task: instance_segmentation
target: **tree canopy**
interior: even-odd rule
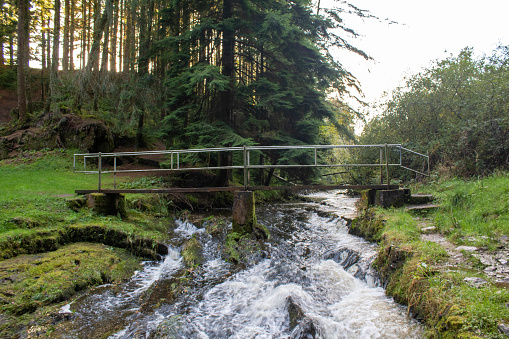
[[[383,104],[383,113],[370,121],[367,125],[361,138],[362,142],[373,143],[390,141],[396,143],[401,143],[425,153],[429,151],[433,165],[438,165],[455,175],[470,175],[485,174],[497,169],[507,169],[509,158],[509,47],[503,46],[495,50],[491,55],[476,59],[471,48],[464,49],[458,55],[436,62],[429,68],[407,79],[405,85],[393,91],[391,99]]]
[[[29,60],[39,62],[42,68],[40,75],[41,95],[34,95],[29,79],[22,71],[27,67],[18,67],[18,86],[31,115],[35,107],[42,107],[52,120],[59,119],[63,111],[91,115],[108,120],[117,133],[135,138],[135,147],[141,147],[156,137],[168,146],[181,148],[230,146],[256,144],[309,144],[323,141],[323,126],[328,124],[346,138],[352,138],[352,110],[331,101],[335,92],[336,100],[349,90],[359,91],[357,80],[329,52],[330,47],[344,48],[365,58],[369,57],[347,41],[357,35],[354,30],[344,25],[341,16],[345,12],[366,17],[365,12],[345,2],[339,3],[340,8],[318,8],[309,0],[282,1],[270,0],[107,0],[19,0],[15,3],[3,2],[3,14],[0,45],[3,57],[4,46],[17,51],[19,66]],[[11,38],[17,34],[10,28],[16,19],[14,7],[24,10],[26,4],[34,15],[18,24],[18,44]],[[276,161],[279,154],[266,154],[266,161]],[[10,59],[0,58],[0,63],[14,65],[12,55]],[[41,105],[31,105],[40,96]],[[216,161],[229,163],[232,159],[224,158]]]

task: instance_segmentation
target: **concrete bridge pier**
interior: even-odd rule
[[[118,193],[91,193],[87,195],[87,206],[97,213],[104,215],[119,215],[123,218],[127,216],[127,213],[125,207],[125,198],[124,194]]]
[[[244,234],[249,234],[253,232],[253,228],[256,224],[255,203],[255,197],[253,191],[235,191],[234,194],[234,198],[232,212],[232,230],[237,233]]]
[[[232,211],[232,231],[244,235],[253,235],[258,239],[269,239],[270,234],[266,227],[257,223],[255,209],[255,196],[253,191],[234,191],[234,199]]]
[[[399,207],[403,206],[410,195],[410,190],[408,189],[377,190],[372,189],[368,191],[368,204],[373,205],[380,206],[384,208],[395,207]]]

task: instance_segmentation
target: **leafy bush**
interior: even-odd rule
[[[371,120],[367,125],[361,138],[362,143],[373,143],[388,142],[401,143],[421,153],[430,152],[431,164],[442,171],[461,176],[489,174],[498,168],[507,169],[509,158],[509,118],[506,113],[509,102],[509,45],[494,51],[492,56],[474,59],[472,49],[465,49],[457,56],[438,61],[430,68],[407,79],[404,86],[393,91],[392,96],[383,106],[383,114]]]

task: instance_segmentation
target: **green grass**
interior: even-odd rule
[[[19,197],[39,195],[57,195],[74,194],[75,189],[94,189],[98,187],[98,179],[97,175],[91,175],[80,173],[74,173],[72,165],[72,151],[58,150],[40,152],[28,151],[23,153],[14,159],[0,161],[0,174],[2,178],[0,185],[0,201],[15,199]],[[107,174],[102,176],[102,181],[105,186],[111,185],[113,179],[111,175]]]
[[[67,206],[66,200],[72,197],[76,189],[97,189],[98,180],[97,175],[92,175],[73,172],[72,162],[73,151],[59,150],[48,150],[46,151],[28,151],[23,153],[15,159],[0,161],[0,175],[2,179],[0,183],[0,240],[17,232],[27,233],[36,232],[41,229],[52,229],[56,227],[78,223],[106,225],[116,229],[124,229],[128,232],[136,233],[140,236],[152,238],[164,238],[160,233],[165,229],[160,222],[149,219],[138,211],[149,212],[155,211],[161,214],[166,212],[165,203],[159,196],[126,195],[127,206],[131,208],[129,220],[122,220],[114,216],[99,216],[86,209],[78,212],[70,210]],[[159,179],[144,178],[133,181],[124,180],[118,183],[127,187],[141,187],[158,182]],[[111,187],[113,183],[113,177],[107,174],[102,177],[103,187]]]
[[[419,228],[423,226],[436,226],[438,232],[456,246],[469,245],[480,247],[493,254],[502,247],[506,246],[501,240],[501,236],[509,236],[509,174],[499,172],[487,177],[468,180],[458,179],[442,180],[418,187],[420,192],[435,195],[439,209],[424,216],[412,215],[404,209],[370,209],[368,213],[374,213],[375,218],[361,227],[369,229],[371,224],[383,219],[383,227],[377,231],[381,247],[379,256],[375,264],[379,269],[383,277],[389,277],[387,292],[400,302],[408,305],[411,310],[425,319],[430,329],[428,333],[429,337],[456,338],[470,338],[478,336],[484,338],[503,338],[496,326],[501,323],[509,324],[509,308],[505,307],[509,300],[509,290],[486,276],[483,270],[485,266],[474,256],[465,254],[463,261],[452,265],[449,256],[443,247],[433,242],[422,240]],[[471,286],[463,280],[467,277],[477,277],[487,280],[486,284],[476,287]],[[418,191],[413,186],[412,193]]]
[[[468,243],[479,246],[488,246],[503,235],[509,235],[509,175],[505,173],[497,173],[488,177],[467,181],[457,179],[439,183],[434,186],[435,194],[439,199],[441,210],[434,215],[435,222],[440,231],[461,243]]]
[[[73,151],[62,150],[25,151],[15,158],[0,161],[0,280],[4,282],[0,288],[0,312],[5,322],[0,325],[0,337],[11,337],[33,322],[44,322],[61,302],[67,302],[83,289],[107,282],[118,283],[131,276],[141,259],[132,253],[145,256],[155,254],[157,243],[165,242],[168,237],[167,230],[173,220],[163,216],[168,216],[165,200],[158,196],[126,195],[127,217],[99,215],[87,208],[76,210],[69,208],[67,199],[75,198],[75,189],[96,189],[98,182],[98,176],[72,172]],[[139,179],[133,182],[124,179],[117,181],[129,188],[155,184],[160,179]],[[113,187],[112,175],[102,175],[103,187]],[[102,245],[112,242],[126,249]],[[96,243],[82,243],[84,237]]]
[[[73,196],[75,189],[91,189],[97,186],[97,176],[87,175],[79,173],[73,173],[72,166],[72,152],[62,150],[52,151],[26,152],[14,159],[0,161],[0,175],[2,179],[0,183],[0,234],[6,232],[19,229],[30,229],[44,227],[53,227],[65,223],[71,223],[83,216],[68,209],[66,205],[67,196]],[[105,179],[107,183],[110,178]]]

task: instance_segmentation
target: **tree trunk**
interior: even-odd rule
[[[6,37],[2,36],[0,38],[0,66],[4,66],[5,65],[4,48],[4,44],[5,38]]]
[[[83,15],[82,24],[81,45],[81,52],[80,67],[83,71],[84,70],[86,65],[86,58],[85,56],[88,50],[86,42],[87,33],[87,27],[88,23],[87,18],[87,13],[88,13],[87,9],[86,0],[82,0],[82,11]]]
[[[4,66],[5,65],[4,46],[5,41],[5,37],[2,33],[2,35],[0,35],[0,66]],[[0,0],[0,7],[3,8],[5,1],[6,0]],[[5,13],[1,16],[5,17],[6,14]],[[3,20],[5,18],[2,18],[2,22]]]
[[[130,46],[132,30],[132,24],[133,18],[132,18],[130,9],[126,1],[128,0],[124,0],[124,7],[126,18],[124,33],[123,37],[124,37],[123,59],[123,63],[122,72],[128,72],[130,68],[130,54],[131,46]],[[131,5],[132,7],[132,1],[130,1]]]
[[[110,40],[111,40],[110,47],[111,45],[110,52],[110,66],[109,68],[110,72],[116,72],[117,70],[116,64],[117,52],[117,35],[118,31],[119,9],[119,2],[115,2],[114,8],[113,27]]]
[[[41,55],[41,63],[42,73],[44,77],[44,75],[47,65],[46,45],[47,41],[46,42],[45,24],[46,21],[43,14],[41,25],[42,28],[41,33],[41,50],[42,48]]]
[[[55,0],[54,11],[54,29],[52,58],[51,62],[50,83],[50,100],[54,107],[50,107],[54,114],[58,116],[59,114],[59,110],[56,104],[57,100],[57,87],[58,73],[59,61],[60,27],[60,16],[61,4],[60,0]]]
[[[47,71],[47,66],[46,45],[47,43],[46,38],[46,34],[44,29],[45,25],[45,21],[44,14],[42,17],[41,26],[43,28],[41,31],[41,45],[42,43],[41,50],[41,101],[44,102],[46,98],[46,88],[45,84],[46,82],[44,78],[45,78]]]
[[[217,111],[216,119],[223,122],[228,126],[232,126],[233,103],[234,71],[235,53],[234,55],[235,43],[235,31],[226,25],[225,26],[222,32],[223,37],[222,44],[222,74],[230,79],[230,84],[228,88],[220,92],[219,95],[220,99]],[[223,23],[233,17],[233,0],[224,0],[222,17]],[[218,186],[228,186],[228,183],[231,177],[231,170],[220,170],[218,178]],[[230,152],[221,152],[221,156],[220,160],[221,166],[230,166],[232,163],[232,158]]]
[[[118,70],[119,72],[123,72],[123,68],[124,48],[124,41],[123,37],[124,37],[125,26],[122,19],[122,21],[118,24],[120,25],[119,30],[119,38],[118,55],[119,53],[118,60]],[[119,3],[119,17],[124,18],[125,8],[125,1],[127,0],[120,0]]]
[[[18,117],[20,124],[26,123],[27,113],[26,86],[27,73],[28,73],[29,56],[26,52],[29,42],[27,38],[29,27],[29,0],[18,0],[18,35],[17,39],[18,47],[17,57],[18,67],[17,75],[18,87],[18,107],[19,113]]]
[[[11,66],[14,65],[14,39],[13,35],[10,35],[9,38],[9,62]]]
[[[96,31],[101,30],[101,39],[103,31],[105,26],[101,29],[102,24],[101,19],[101,4],[100,0],[94,0],[93,8],[94,12],[93,18],[94,22],[94,26],[92,38],[92,43],[91,41],[92,46],[90,50],[88,64],[90,64],[90,61],[93,60],[92,68],[95,72],[99,72],[99,64],[100,58],[99,60],[100,50],[100,42],[95,49],[96,37]]]
[[[105,28],[108,21],[108,17],[111,12],[111,8],[113,7],[113,0],[107,0],[104,11],[103,12],[100,21],[94,30],[92,46],[89,55],[87,64],[83,72],[81,82],[81,87],[76,96],[74,106],[80,109],[83,102],[84,97],[90,83],[90,78],[92,74],[92,69],[96,64],[99,57],[100,45]]]
[[[68,0],[64,0],[64,4],[65,8],[64,11],[65,15],[64,19],[63,44],[62,67],[63,71],[68,71],[69,69],[69,46],[70,24],[70,1]]]
[[[114,7],[113,2],[109,2],[105,5],[110,5],[105,7],[105,11],[107,12],[107,19],[103,35],[104,37],[103,48],[101,64],[101,68],[100,72],[103,73],[108,70],[108,58],[109,54],[110,30],[111,25],[113,21]]]
[[[130,40],[129,45],[130,45],[129,54],[129,66],[130,66],[129,70],[133,73],[135,73],[135,64],[134,60],[136,59],[136,28],[134,23],[137,21],[138,5],[138,0],[131,0],[131,11],[130,16],[132,21],[131,26],[131,33],[129,36]]]
[[[69,49],[69,68],[70,70],[74,70],[74,33],[76,30],[76,21],[75,17],[76,13],[76,0],[71,0],[71,8],[70,12],[71,20],[70,24]]]

